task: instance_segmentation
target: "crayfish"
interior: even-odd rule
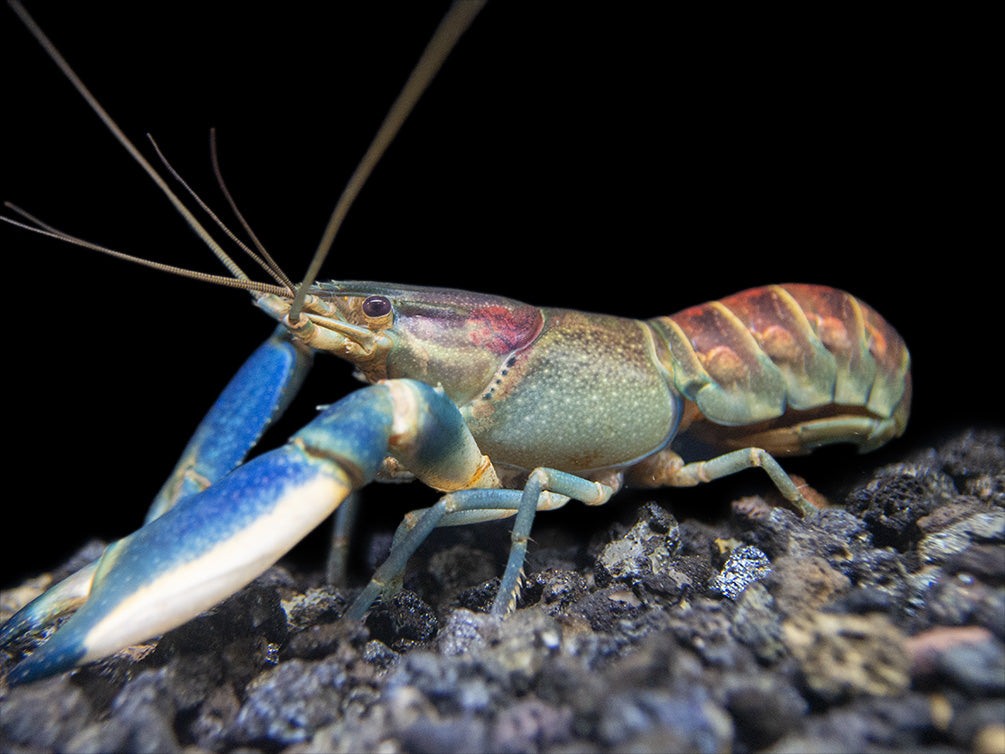
[[[34,680],[91,661],[176,627],[226,598],[268,568],[361,487],[375,480],[414,478],[445,494],[433,506],[408,515],[395,535],[390,555],[349,607],[345,617],[358,620],[395,582],[410,557],[434,528],[513,517],[512,546],[491,612],[503,616],[514,608],[535,514],[573,501],[601,505],[624,486],[690,486],[761,467],[788,502],[804,516],[815,510],[775,459],[835,443],[851,443],[870,451],[904,432],[910,407],[910,357],[901,337],[874,310],[848,293],[822,286],[791,284],[760,287],[647,321],[524,304],[501,296],[378,282],[317,281],[318,270],[346,211],[387,144],[481,4],[463,1],[454,6],[420,61],[336,208],[314,262],[301,283],[295,283],[266,255],[260,260],[273,282],[255,282],[234,263],[108,117],[19,4],[13,7],[86,99],[232,274],[227,279],[171,268],[171,272],[247,289],[255,304],[278,323],[274,332],[234,376],[201,424],[137,532],[109,545],[100,557],[25,607],[1,629],[0,645],[75,611],[49,640],[9,673],[12,684]],[[290,403],[318,352],[348,360],[367,385],[327,407],[283,446],[244,462],[263,431]],[[6,221],[69,243],[108,251],[27,217],[26,222]]]

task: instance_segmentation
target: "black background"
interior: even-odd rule
[[[677,12],[661,4],[497,3],[488,6],[462,41],[354,205],[323,272],[326,278],[385,280],[480,290],[527,301],[646,318],[771,282],[815,282],[847,289],[872,305],[902,332],[915,358],[915,411],[901,448],[922,445],[970,421],[1000,423],[1001,237],[988,237],[993,202],[989,104],[993,99],[985,18],[870,9]],[[149,154],[142,134],[151,131],[180,172],[215,206],[222,208],[209,167],[207,130],[217,127],[224,175],[255,231],[294,279],[304,271],[337,196],[446,7],[444,3],[283,4],[282,10],[248,10],[244,3],[33,3],[28,8],[121,126]],[[119,537],[134,529],[194,427],[228,377],[273,326],[242,294],[141,269],[4,226],[0,238],[6,268],[8,409],[3,520],[30,554],[4,558],[2,583],[56,564],[60,552],[92,536]],[[0,33],[4,81],[1,195],[71,233],[152,259],[214,272],[223,271],[89,111],[5,7]],[[267,441],[274,444],[354,386],[347,366],[320,362],[297,408]]]

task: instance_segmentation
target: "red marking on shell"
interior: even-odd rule
[[[468,338],[473,345],[484,348],[495,354],[509,353],[527,344],[536,334],[539,328],[539,314],[534,310],[519,310],[514,311],[503,306],[489,306],[471,311]]]

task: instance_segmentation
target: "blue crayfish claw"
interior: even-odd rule
[[[7,679],[13,684],[34,680],[95,660],[174,628],[221,601],[260,574],[335,508],[351,488],[348,476],[334,464],[324,468],[290,445],[246,464],[202,494],[191,497],[131,535],[109,546],[96,565],[89,596],[81,607],[38,650],[11,670]]]
[[[354,488],[373,480],[387,455],[396,455],[425,482],[446,488],[463,489],[481,479],[496,483],[455,405],[439,391],[412,380],[394,380],[359,390],[326,409],[283,446],[242,465],[203,492],[187,497],[134,533],[107,547],[100,559],[76,576],[86,596],[81,606],[44,644],[7,674],[13,685],[36,680],[105,656],[173,629],[228,597],[258,576],[333,512]],[[17,615],[4,627],[2,635],[12,640],[56,617],[53,605],[69,608],[65,581]]]

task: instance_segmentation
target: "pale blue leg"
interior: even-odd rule
[[[730,452],[707,460],[686,464],[671,472],[668,483],[678,486],[692,486],[722,478],[750,468],[762,468],[782,495],[797,509],[801,516],[806,517],[817,512],[817,508],[804,497],[797,486],[772,456],[761,448],[752,447]]]
[[[457,505],[447,505],[455,509],[443,513],[436,524],[436,528],[473,525],[501,519],[516,515],[520,507],[520,503],[523,493],[517,490],[508,490],[505,495],[495,496],[489,503],[491,507],[483,508],[457,509]],[[395,533],[391,547],[392,553],[430,509],[415,509],[406,514]],[[551,493],[541,496],[538,500],[537,512],[555,510],[565,505],[570,499],[565,496]],[[401,569],[384,583],[380,598],[384,599],[397,593],[402,587],[405,563],[401,561]],[[464,493],[453,493],[454,500]],[[367,606],[360,609],[360,616],[365,610]]]
[[[343,587],[347,584],[348,576],[347,565],[351,539],[359,509],[359,496],[353,493],[340,505],[334,516],[332,532],[332,538],[325,570],[326,580],[329,585]]]
[[[401,538],[402,526],[398,531],[389,556],[376,571],[367,585],[350,606],[344,617],[353,620],[360,620],[372,604],[395,580],[418,548],[447,515],[474,510],[514,510],[519,508],[521,492],[517,490],[472,489],[448,493],[426,510]]]
[[[530,533],[541,493],[546,490],[579,500],[589,505],[603,504],[614,492],[608,486],[553,469],[539,468],[532,472],[524,488],[511,536],[512,542],[509,559],[498,592],[491,609],[493,615],[502,616],[510,612],[515,606]]]
[[[390,549],[389,564],[384,564],[379,576],[375,575],[370,582],[375,584],[366,588],[365,593],[355,600],[349,617],[360,618],[370,606],[377,592],[372,591],[379,586],[379,596],[384,601],[402,590],[405,567],[414,550],[398,547],[431,509],[425,508],[411,511],[405,515],[395,532]],[[519,508],[519,491],[509,491],[511,499],[495,499],[490,502],[491,508],[456,509],[464,498],[465,492],[452,493],[450,502],[445,503],[446,508],[456,508],[450,511],[437,510],[433,515],[438,517],[434,528],[470,525],[514,516]],[[549,502],[551,508],[558,508],[569,499],[554,495]],[[480,495],[472,498],[470,505],[485,497]],[[421,546],[421,541],[414,540],[415,547]],[[396,573],[390,573],[395,566],[400,566]]]
[[[375,599],[389,588],[393,589],[408,560],[436,527],[484,521],[516,514],[509,560],[492,610],[493,614],[504,614],[514,607],[531,528],[536,510],[559,507],[570,497],[594,506],[605,501],[614,493],[610,487],[559,471],[541,468],[531,474],[523,490],[478,489],[464,490],[447,494],[434,505],[424,511],[416,521],[408,516],[396,533],[391,553],[347,611],[346,618],[360,620]]]

